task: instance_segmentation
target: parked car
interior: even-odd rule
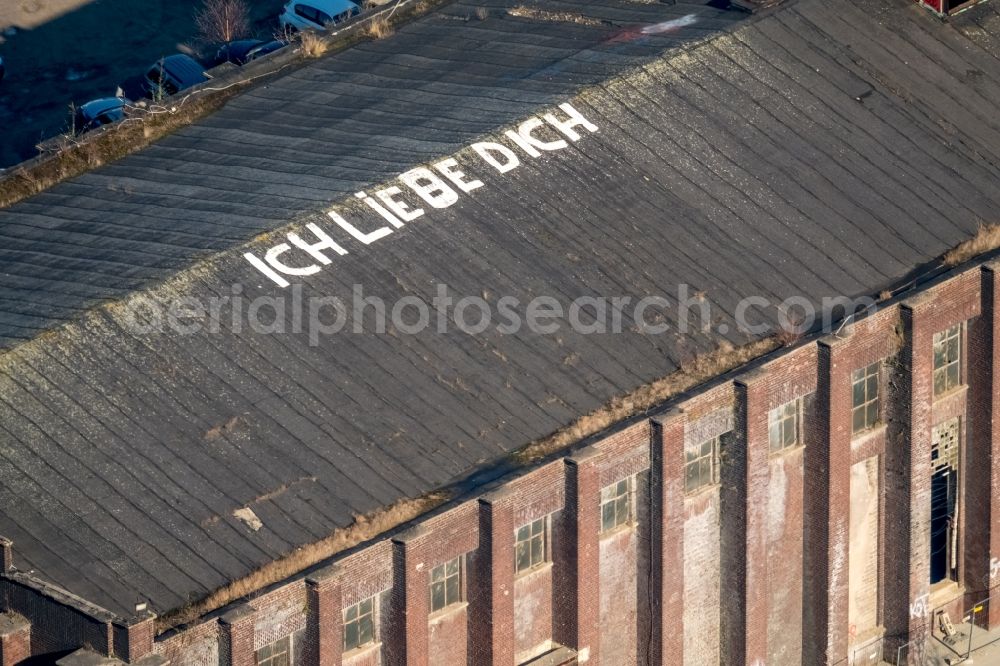
[[[2,56],[0,56],[0,81],[2,81],[5,75],[5,65],[4,60]]]
[[[141,83],[143,90],[143,96],[153,98],[163,95],[168,96],[207,80],[203,66],[191,57],[183,54],[175,54],[163,58],[147,70]]]
[[[117,97],[95,99],[77,108],[74,118],[74,128],[76,133],[80,134],[120,120],[125,117],[125,107],[129,100]]]
[[[212,64],[216,65],[227,62],[237,65],[243,64],[248,53],[254,48],[263,44],[264,40],[254,39],[248,39],[229,42],[221,45],[218,50]]]
[[[282,29],[286,32],[294,32],[302,30],[322,30],[328,25],[340,23],[361,12],[360,6],[349,0],[289,0],[283,9],[279,17]]]
[[[285,40],[271,40],[273,41],[266,42],[250,50],[245,57],[243,64],[248,63],[256,59],[267,55],[287,46],[289,42]]]
[[[259,40],[239,40],[222,45],[217,52],[214,63],[219,64],[227,62],[237,65],[243,65],[286,46],[288,42],[284,40],[273,40],[269,41]]]

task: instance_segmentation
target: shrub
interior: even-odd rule
[[[195,21],[200,35],[206,42],[230,42],[245,37],[250,32],[249,9],[245,0],[204,0],[202,7],[195,16]]]

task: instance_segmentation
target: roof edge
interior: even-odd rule
[[[128,626],[135,623],[104,608],[82,598],[57,585],[27,573],[15,570],[0,573],[0,579],[6,579],[16,584],[31,590],[58,604],[72,609],[100,622],[111,623],[121,626]]]

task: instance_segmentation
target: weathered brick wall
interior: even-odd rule
[[[875,456],[854,464],[851,468],[850,543],[849,562],[848,637],[849,647],[863,643],[875,636],[879,625],[879,542],[880,490],[881,486],[879,477],[880,459]]]
[[[255,651],[286,637],[293,636],[299,640],[293,640],[293,646],[297,647],[303,637],[306,626],[306,615],[308,608],[305,581],[299,581],[283,587],[271,593],[252,600],[247,603],[254,609],[254,636],[253,647]]]
[[[31,656],[31,625],[24,617],[13,613],[0,613],[0,666],[16,666]]]
[[[213,620],[204,622],[195,626],[162,638],[156,643],[155,652],[169,660],[172,665],[199,666],[214,666],[227,662],[222,659],[220,653],[220,634],[218,622]]]
[[[683,515],[684,573],[684,594],[683,613],[680,618],[675,618],[674,627],[681,623],[684,641],[683,665],[688,666],[713,666],[720,662],[720,580],[719,499],[717,491],[710,491],[685,501]]]
[[[772,457],[769,466],[767,533],[768,618],[767,633],[767,664],[794,664],[802,662],[802,607],[803,597],[802,574],[803,542],[803,449],[797,448],[789,452]]]
[[[1000,522],[1000,384],[1000,355],[994,351],[997,330],[1000,324],[1000,263],[991,262],[981,274],[982,313],[969,324],[968,335],[969,358],[977,360],[968,364],[969,377],[967,462],[963,468],[966,479],[965,515],[967,527],[964,569],[966,585],[969,590],[967,600],[970,605],[1000,592],[1000,529],[996,529]],[[990,603],[988,607],[988,623],[993,626],[1000,624],[1000,603]]]
[[[460,666],[467,663],[468,620],[467,606],[463,605],[456,609],[446,610],[429,621],[429,632],[428,663],[437,666]]]
[[[618,664],[629,666],[637,663],[637,640],[636,629],[638,625],[637,580],[636,556],[638,539],[635,528],[628,526],[614,531],[600,540],[600,563],[599,572],[601,584],[600,614],[601,632],[601,663]]]
[[[40,655],[72,649],[87,645],[100,652],[107,653],[111,651],[111,632],[109,624],[79,610],[46,597],[19,583],[0,577],[0,612],[13,611],[25,617],[32,624],[31,641],[31,655]]]
[[[552,569],[548,566],[544,566],[519,575],[514,581],[514,610],[513,614],[515,662],[520,663],[539,653],[539,646],[549,641],[552,635]]]

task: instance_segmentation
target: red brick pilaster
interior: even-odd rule
[[[393,539],[394,555],[394,596],[399,595],[396,601],[402,611],[400,616],[403,622],[402,653],[398,662],[401,666],[427,666],[429,645],[428,617],[429,611],[429,571],[424,560],[418,541],[423,531],[422,526],[416,526]]]
[[[1000,262],[994,261],[983,267],[981,278],[981,316],[973,320],[968,330],[968,381],[969,385],[966,459],[972,463],[964,466],[966,477],[966,526],[976,526],[966,530],[966,586],[970,593],[969,603],[974,603],[991,595],[1000,582],[1000,464],[1000,383],[1000,355],[994,349],[1000,324]],[[993,628],[1000,626],[1000,603],[989,603],[986,617],[978,617],[977,621]]]
[[[805,602],[804,648],[808,662],[818,664],[833,664],[847,658],[848,636],[849,545],[852,387],[851,374],[854,369],[850,352],[850,329],[846,327],[840,335],[820,341],[818,349],[818,380],[815,413],[818,436],[808,442],[805,451],[805,518],[809,542],[804,544]]]
[[[13,541],[0,535],[0,572],[4,572],[13,568]]]
[[[30,644],[31,624],[23,617],[13,613],[0,613],[0,666],[15,666],[31,656]]]
[[[514,531],[513,508],[504,490],[491,493],[480,499],[480,542],[473,558],[475,574],[470,583],[469,597],[471,626],[470,637],[472,658],[470,663],[498,666],[513,666],[515,650],[514,629],[514,568],[513,555]]]
[[[220,618],[221,640],[229,661],[229,666],[255,666],[256,660],[254,646],[255,610],[246,604],[228,612]]]
[[[723,572],[723,589],[731,591],[732,608],[727,611],[724,604],[723,618],[729,618],[724,632],[724,663],[767,664],[768,609],[769,587],[767,568],[767,519],[769,474],[768,459],[768,401],[765,372],[757,371],[744,376],[735,385],[737,402],[736,441],[723,452],[723,467],[734,466],[736,474],[723,473],[723,486],[731,477],[736,485],[736,494],[741,495],[744,520],[731,537],[730,562],[739,561],[738,553],[743,555],[744,568],[743,572]],[[733,588],[726,585],[726,577],[731,577]]]
[[[988,456],[984,456],[981,466],[990,470],[989,484],[982,489],[981,497],[988,497],[990,501],[981,503],[989,507],[989,520],[983,524],[989,528],[988,572],[984,579],[989,581],[990,594],[1000,583],[1000,354],[996,347],[1000,338],[1000,261],[994,261],[986,266],[983,275],[983,312],[981,318],[989,330],[988,349],[983,350],[984,355],[976,361],[989,368],[991,380],[988,388],[984,386],[983,399],[975,398],[975,405],[970,412],[988,409],[990,415],[989,428],[983,427],[980,438],[988,438]],[[988,623],[991,629],[1000,626],[1000,603],[990,603]]]
[[[599,577],[600,489],[600,473],[597,453],[589,450],[566,460],[566,505],[564,513],[565,528],[562,532],[567,546],[562,549],[563,562],[557,563],[556,570],[566,590],[557,594],[566,601],[566,607],[554,609],[558,622],[566,628],[565,635],[559,637],[563,643],[577,651],[580,663],[600,663],[600,604],[601,594]]]
[[[336,666],[340,664],[343,645],[342,601],[339,571],[334,565],[318,571],[306,579],[307,607],[307,623],[303,658],[305,666]]]
[[[660,610],[654,609],[654,644],[650,657],[651,663],[683,664],[684,568],[684,442],[686,417],[681,411],[675,410],[651,420],[651,494],[653,498],[651,549],[653,572],[654,603]]]
[[[891,438],[886,448],[887,481],[886,496],[887,525],[893,526],[886,533],[885,563],[886,567],[886,626],[888,635],[905,635],[911,641],[922,642],[929,629],[929,605],[930,459],[932,416],[932,375],[933,331],[929,315],[934,303],[933,294],[925,293],[911,299],[900,308],[906,342],[899,356],[904,369],[898,398],[903,414],[898,440]],[[920,651],[913,651],[914,659]]]
[[[129,663],[134,662],[152,653],[154,644],[155,632],[155,616],[151,613],[146,613],[146,617],[137,617],[127,626],[115,624],[111,625],[114,649],[114,655]]]

